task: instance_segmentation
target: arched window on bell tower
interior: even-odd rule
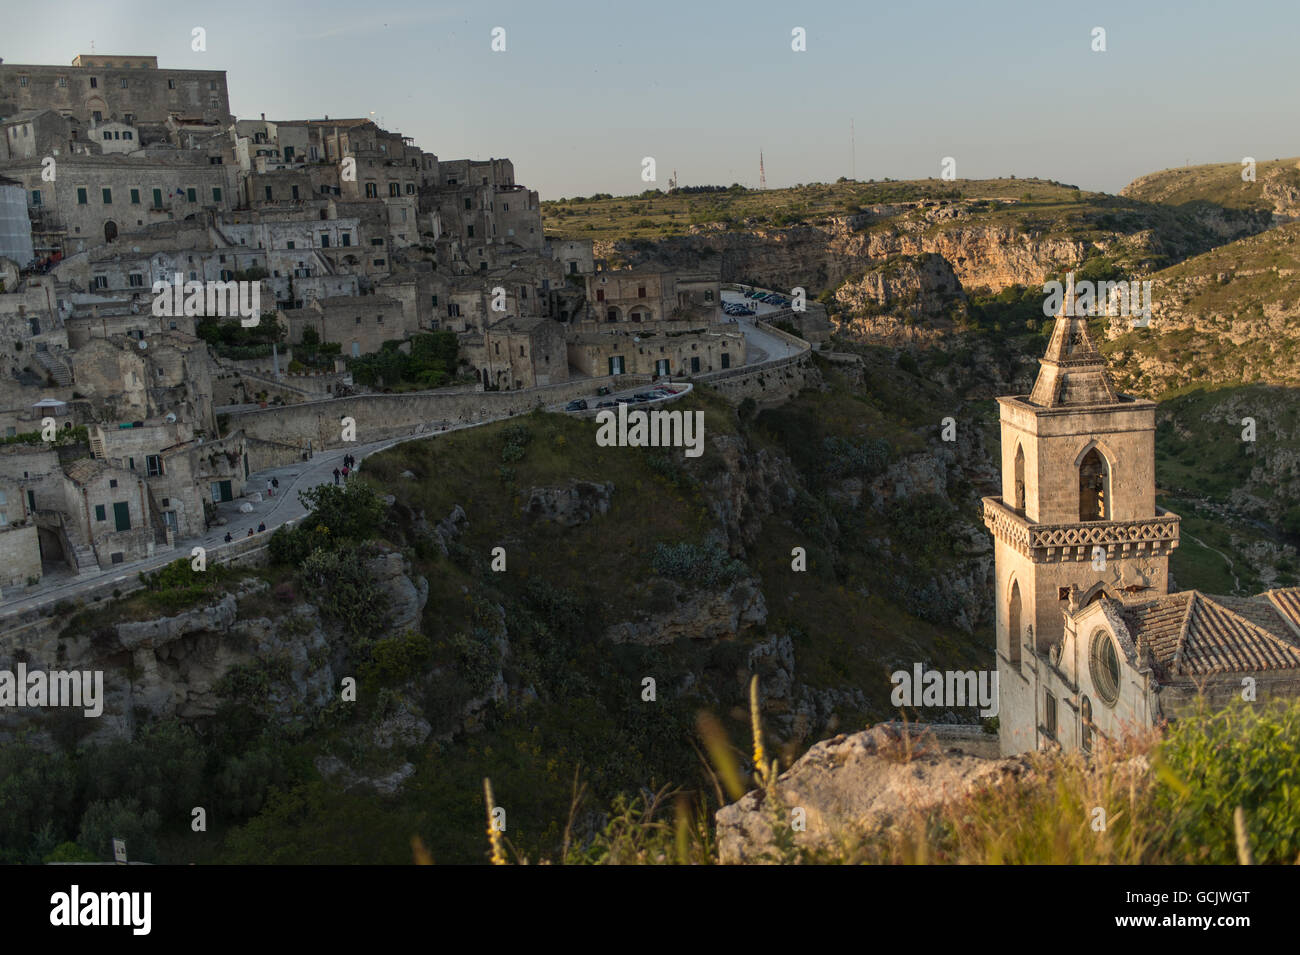
[[[1022,604],[1019,586],[1017,581],[1013,580],[1008,608],[1008,633],[1009,637],[1008,654],[1009,664],[1018,670],[1021,665],[1021,648],[1023,637],[1021,628],[1022,610]]]
[[[1080,522],[1111,520],[1110,483],[1109,465],[1098,449],[1094,447],[1083,458],[1079,467],[1079,518]]]
[[[1025,460],[1023,447],[1018,444],[1014,461],[1014,508],[1018,511],[1023,513],[1026,505],[1025,470]]]

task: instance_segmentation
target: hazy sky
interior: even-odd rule
[[[510,156],[519,180],[550,198],[598,192],[639,193],[643,156],[655,156],[660,188],[676,168],[681,184],[757,184],[761,148],[770,187],[839,178],[915,178],[939,175],[942,157],[953,156],[958,177],[1039,176],[1112,193],[1142,173],[1184,164],[1300,155],[1295,44],[1300,32],[1300,4],[1293,0],[1062,2],[731,0],[643,3],[608,0],[443,3],[400,0],[266,0],[195,4],[165,0],[78,0],[13,8],[0,31],[0,55],[9,63],[67,63],[80,52],[157,54],[161,67],[225,69],[236,116],[279,118],[370,116],[445,159]],[[207,52],[191,51],[193,27],[207,29]],[[1091,51],[1093,27],[1105,28],[1107,52]],[[506,52],[491,51],[493,27],[505,28]],[[791,51],[793,28],[806,30],[806,52]],[[856,164],[850,146],[850,120],[856,129]]]

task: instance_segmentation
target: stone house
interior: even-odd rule
[[[27,496],[19,484],[10,478],[0,477],[0,588],[22,587],[39,580],[42,575],[41,554],[37,527],[28,508]]]
[[[151,556],[158,545],[165,542],[165,532],[160,518],[151,511],[147,486],[143,476],[96,459],[84,458],[65,466],[65,502],[62,510],[80,539],[90,546],[101,569]]]
[[[398,299],[382,295],[362,295],[360,296],[328,298],[315,301],[305,308],[286,313],[289,324],[291,343],[301,343],[303,330],[308,327],[314,328],[322,342],[337,342],[342,346],[341,355],[353,357],[378,352],[385,341],[406,339],[420,330],[417,317],[406,312]]]
[[[156,56],[81,55],[73,59],[71,66],[0,64],[0,116],[40,108],[54,109],[86,126],[116,119],[148,129],[149,135],[161,138],[167,119],[173,114],[194,116],[213,123],[231,122],[225,71],[159,69]]]
[[[615,332],[573,332],[567,337],[568,362],[575,370],[592,377],[616,374],[637,374],[682,377],[741,367],[746,361],[745,339],[739,331],[722,330],[670,333],[650,328],[643,334],[622,330]]]
[[[465,334],[460,341],[460,353],[463,360],[475,368],[481,385],[496,390],[515,390],[553,384],[570,380],[564,326],[547,318],[510,316],[492,323],[482,332]]]

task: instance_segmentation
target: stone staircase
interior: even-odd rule
[[[73,382],[73,377],[70,369],[64,361],[53,356],[47,351],[34,351],[36,361],[50,374],[60,387],[69,387]]]
[[[98,427],[89,429],[89,445],[92,457],[99,459],[105,459],[106,455],[104,443],[102,439],[102,434]]]
[[[99,567],[97,559],[92,548],[84,543],[72,542],[72,548],[78,574],[98,571]]]

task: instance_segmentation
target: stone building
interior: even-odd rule
[[[22,587],[39,581],[42,574],[41,554],[37,527],[28,508],[27,496],[17,481],[0,476],[0,588]]]
[[[151,511],[147,487],[143,476],[96,459],[84,458],[65,466],[65,502],[60,509],[75,529],[76,536],[88,544],[101,568],[152,556],[157,546],[165,541],[165,532],[160,518]]]
[[[587,277],[587,298],[592,305],[596,322],[613,324],[625,322],[636,323],[659,322],[671,318],[676,304],[675,276],[670,270],[654,266],[624,269],[601,269]]]
[[[984,520],[994,537],[1000,747],[1006,755],[1051,745],[1090,751],[1100,738],[1116,739],[1129,729],[1148,727],[1184,712],[1200,685],[1209,683],[1212,701],[1223,702],[1250,680],[1264,693],[1300,694],[1300,593],[1292,589],[1246,598],[1204,596],[1195,591],[1169,594],[1169,555],[1179,542],[1179,517],[1156,506],[1154,465],[1155,403],[1117,393],[1087,330],[1086,318],[1059,315],[1036,382],[1030,395],[1001,398],[1002,495],[984,498]]]
[[[6,175],[23,183],[31,213],[34,244],[68,254],[116,241],[121,236],[144,232],[155,223],[182,220],[233,207],[232,177],[220,154],[166,147],[127,155],[70,155],[57,158],[57,177],[53,182],[44,180],[42,162],[36,158],[5,163]]]
[[[165,136],[165,126],[169,116],[180,115],[217,123],[231,123],[226,75],[224,71],[159,69],[156,56],[82,55],[75,57],[70,66],[33,65],[0,63],[0,117],[23,111],[46,108],[77,120],[84,127],[115,119],[139,127],[146,133],[146,141],[161,141]]]
[[[379,351],[385,341],[406,339],[420,330],[417,317],[406,313],[398,299],[379,294],[321,299],[304,308],[285,313],[289,326],[290,341],[295,344],[301,343],[303,330],[309,327],[315,329],[321,342],[339,342],[344,356],[357,357]]]
[[[480,383],[493,390],[515,390],[553,384],[569,380],[569,373],[564,326],[547,318],[511,316],[492,323],[483,331],[468,333],[460,338],[460,352],[462,359],[476,370]]]
[[[570,332],[567,345],[569,365],[588,376],[631,374],[683,377],[740,367],[746,360],[745,338],[740,332],[720,329],[708,331],[700,330],[669,334],[648,328],[645,334],[626,332]]]

